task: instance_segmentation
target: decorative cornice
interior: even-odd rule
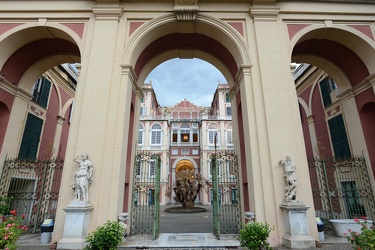
[[[276,21],[277,19],[278,13],[279,15],[280,10],[279,8],[269,7],[252,7],[249,9],[249,13],[252,18],[257,21]]]
[[[349,89],[348,89],[342,93],[340,93],[337,97],[343,102],[355,96],[371,87],[375,85],[375,75],[368,76],[365,80],[353,87]]]
[[[174,10],[178,21],[189,22],[195,21],[195,19],[199,10],[198,4],[198,0],[175,0],[175,5]]]
[[[0,88],[11,94],[16,97],[18,97],[23,100],[27,102],[28,102],[32,99],[32,95],[23,89],[22,89],[5,79],[6,78],[0,75]]]
[[[112,7],[108,6],[96,6],[91,8],[96,18],[96,20],[111,21],[119,21],[119,19],[122,15],[124,11],[122,6],[116,6]]]

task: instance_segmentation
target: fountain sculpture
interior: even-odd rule
[[[176,201],[181,203],[182,207],[169,208],[164,211],[169,212],[182,213],[195,212],[203,212],[206,210],[203,208],[194,207],[194,202],[199,193],[202,186],[202,179],[199,173],[194,173],[194,170],[185,169],[180,171],[176,174],[176,181],[173,189],[176,195]]]

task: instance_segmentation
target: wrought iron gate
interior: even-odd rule
[[[220,239],[220,234],[238,234],[241,227],[241,219],[240,194],[239,174],[237,157],[233,152],[230,151],[226,152],[222,152],[211,155],[212,179],[212,194],[213,198],[212,202],[213,210],[213,217],[214,233],[217,238]]]
[[[324,219],[334,219],[332,218],[346,219],[359,218],[363,216],[371,218],[375,218],[375,204],[369,175],[367,169],[366,162],[364,157],[355,157],[347,159],[308,159],[310,178],[312,187],[313,197],[316,215]]]
[[[3,199],[9,198],[10,205],[10,209],[15,209],[18,214],[24,214],[25,218],[23,224],[28,225],[31,232],[35,233],[46,218],[54,219],[55,217],[59,192],[64,161],[59,159],[51,160],[42,160],[28,161],[17,159],[5,159],[0,182],[0,196]]]
[[[144,152],[140,152],[135,159],[135,163],[133,185],[131,219],[131,225],[130,234],[151,234],[153,239],[157,239],[159,232],[160,204],[160,167],[161,163],[160,156],[156,154],[152,154]]]

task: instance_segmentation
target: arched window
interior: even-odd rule
[[[188,124],[182,124],[180,127],[180,141],[183,142],[190,142],[190,125]]]
[[[161,125],[157,123],[155,124],[153,124],[151,128],[151,145],[161,145],[161,131],[162,133],[161,129]]]

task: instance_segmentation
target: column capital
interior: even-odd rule
[[[240,87],[240,83],[241,83],[245,75],[251,75],[251,71],[252,65],[246,65],[242,64],[237,72],[235,79],[235,82],[233,87],[231,88],[229,94],[231,99],[233,96],[237,94]]]
[[[314,123],[314,115],[311,115],[307,117],[307,120],[308,124]]]
[[[252,18],[256,21],[276,21],[277,19],[277,17],[280,11],[280,8],[276,8],[271,6],[264,6],[260,7],[256,6],[258,7],[252,7],[249,9],[249,13]]]
[[[118,21],[119,19],[122,15],[124,11],[122,6],[96,6],[91,8],[96,18],[96,20],[109,21]]]
[[[132,88],[136,96],[140,97],[139,98],[143,97],[143,93],[141,88],[138,86],[137,85],[137,76],[134,70],[132,65],[130,64],[123,64],[121,65],[122,69],[122,75],[127,75],[132,85]]]

